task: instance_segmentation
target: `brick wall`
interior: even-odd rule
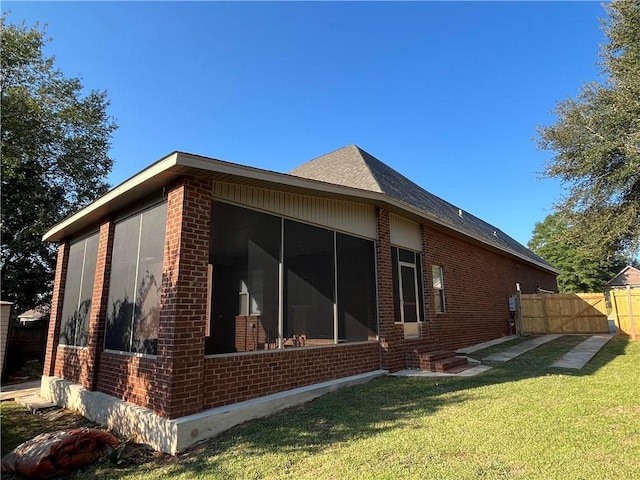
[[[55,376],[69,380],[73,382],[82,384],[82,369],[88,362],[88,350],[85,348],[77,348],[60,345],[56,351],[55,366],[53,374]]]
[[[557,289],[555,276],[551,274],[526,264],[460,238],[426,226],[422,231],[424,247],[425,293],[427,308],[427,333],[430,338],[437,339],[443,348],[457,348],[485,341],[509,334],[508,319],[510,318],[508,306],[508,297],[516,293],[516,282],[520,282],[523,293],[534,293],[537,286],[553,291]],[[444,287],[446,307],[446,313],[436,313],[434,308],[431,273],[431,265],[442,265],[444,273]]]
[[[208,295],[207,284],[212,184],[210,180],[185,177],[168,190],[168,200],[166,234],[158,343],[158,356],[155,375],[153,410],[163,417],[174,418],[198,412],[202,409],[202,386],[203,380],[205,327]]]
[[[283,391],[348,376],[372,371],[379,369],[379,344],[369,343],[334,345],[328,347],[302,348],[274,350],[245,354],[238,354],[206,357],[205,364],[204,409],[213,408]]]
[[[96,390],[138,405],[153,409],[155,368],[156,362],[155,358],[108,352],[103,352],[98,355],[99,368],[96,379]]]
[[[377,230],[376,257],[378,300],[379,336],[381,348],[381,364],[382,368],[394,371],[404,368],[405,358],[403,341],[404,335],[403,324],[395,324],[395,317],[393,285],[389,213],[386,209],[379,208],[376,210]]]
[[[378,235],[376,249],[379,328],[379,343],[342,344],[319,348],[296,348],[204,357],[205,324],[208,295],[207,278],[211,197],[210,180],[185,177],[167,189],[167,222],[157,357],[131,355],[102,352],[114,225],[105,221],[100,230],[99,254],[93,293],[88,348],[56,348],[69,250],[69,244],[60,244],[44,374],[59,376],[113,396],[150,408],[163,417],[174,418],[211,408],[299,387],[383,368],[393,371],[407,367],[409,351],[420,347],[457,348],[509,334],[507,297],[514,294],[516,281],[520,283],[524,293],[534,292],[537,286],[554,291],[557,284],[553,275],[460,237],[426,225],[422,226],[424,298],[427,322],[421,326],[421,338],[405,340],[403,325],[395,323],[389,211],[377,209]],[[443,265],[447,312],[438,315],[434,309],[431,275],[431,265]],[[257,318],[248,316],[236,326],[245,329]],[[257,347],[264,342],[262,325],[255,323],[259,334]]]
[[[49,329],[43,369],[43,375],[48,376],[55,375],[55,368],[57,360],[57,348],[59,339],[62,310],[64,298],[64,289],[67,272],[70,244],[66,242],[59,245],[56,266],[54,281],[54,287],[52,296]]]
[[[98,249],[90,316],[89,321],[89,331],[86,358],[82,365],[80,382],[86,389],[94,390],[99,366],[98,362],[99,354],[103,346],[105,330],[105,321],[107,313],[111,259],[115,227],[114,222],[108,221],[102,224],[100,228]]]

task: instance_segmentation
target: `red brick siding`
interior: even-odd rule
[[[379,344],[373,343],[349,344],[326,347],[274,350],[254,353],[206,357],[205,362],[204,409],[212,408],[335,379],[377,370],[379,366]],[[184,388],[188,390],[190,386],[185,383]]]
[[[209,232],[212,184],[210,180],[185,177],[169,190],[165,247],[158,345],[158,357],[155,374],[154,411],[163,417],[174,418],[198,412],[202,409],[202,389],[204,361],[204,348],[207,293],[207,275],[209,248]]]
[[[376,264],[377,274],[378,303],[379,335],[381,347],[381,360],[382,368],[394,371],[404,368],[405,358],[403,342],[404,334],[403,324],[395,324],[395,317],[393,285],[389,214],[387,210],[378,208],[376,212],[377,220]]]
[[[61,318],[64,296],[64,290],[67,272],[70,244],[67,242],[59,245],[58,251],[51,306],[50,319],[43,371],[43,375],[47,376],[51,376],[55,375],[55,368],[57,360],[57,348],[59,339]]]
[[[99,242],[90,316],[89,321],[89,331],[86,360],[82,365],[80,382],[86,389],[95,390],[96,374],[99,367],[97,360],[103,346],[105,330],[105,321],[107,313],[111,259],[115,226],[113,222],[107,221],[101,225],[99,233]]]
[[[508,322],[509,317],[508,297],[516,293],[516,281],[521,284],[523,293],[534,293],[537,286],[551,290],[557,290],[556,280],[554,275],[455,236],[447,234],[428,226],[423,228],[423,244],[425,248],[424,268],[425,272],[425,294],[427,306],[427,331],[430,338],[438,341],[442,348],[458,348],[493,339],[509,333]],[[434,308],[431,274],[431,265],[439,265],[443,266],[446,313],[436,313]]]
[[[157,358],[101,352],[104,335],[113,232],[113,224],[106,222],[101,227],[98,259],[93,295],[88,349],[61,348],[56,351],[69,248],[68,244],[61,244],[59,251],[44,374],[59,376],[136,404],[150,408],[163,417],[174,418],[216,407],[312,384],[383,368],[393,371],[411,366],[413,349],[431,345],[438,348],[457,348],[508,334],[508,297],[515,293],[515,283],[520,282],[524,293],[534,292],[536,286],[556,290],[555,276],[453,234],[444,233],[430,226],[422,226],[425,309],[428,322],[422,325],[421,338],[404,340],[403,324],[395,324],[389,211],[377,209],[378,238],[376,248],[379,330],[380,343],[345,344],[320,348],[294,348],[208,357],[204,358],[211,193],[210,180],[185,177],[168,189],[167,221]],[[443,265],[447,313],[435,314],[431,284],[431,265]]]
[[[86,368],[88,361],[89,354],[87,348],[78,348],[63,346],[58,346],[56,353],[55,366],[53,375],[77,383],[81,383],[82,370]]]
[[[96,390],[132,403],[149,408],[153,407],[152,402],[154,391],[153,385],[154,381],[156,360],[153,358],[127,355],[108,352],[101,352],[98,357],[100,367],[97,375]]]

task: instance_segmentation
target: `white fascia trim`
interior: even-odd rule
[[[321,194],[325,193],[361,198],[377,203],[385,203],[473,239],[488,246],[505,252],[548,271],[559,275],[560,271],[505,247],[493,244],[483,238],[448,223],[427,212],[393,198],[383,193],[334,184],[292,175],[257,168],[181,152],[173,152],[121,184],[88,206],[56,225],[43,236],[43,241],[48,241],[54,235],[90,213],[107,204],[126,192],[161,173],[169,171],[176,166],[226,174],[316,191]]]
[[[178,154],[179,153],[175,152],[148,167],[139,173],[126,180],[89,205],[57,224],[44,234],[42,238],[43,241],[50,241],[49,239],[57,233],[63,230],[80,219],[88,215],[98,209],[106,205],[121,195],[139,185],[161,173],[166,171],[177,164]]]

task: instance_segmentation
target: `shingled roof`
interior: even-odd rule
[[[553,266],[499,229],[427,191],[398,172],[355,145],[350,145],[314,159],[290,171],[290,175],[381,193],[415,208],[425,213],[427,217],[434,217],[442,224],[473,237],[477,238],[504,251],[509,251],[557,272]]]

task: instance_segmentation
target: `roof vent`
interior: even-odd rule
[[[463,217],[463,213],[462,209],[458,209],[458,215],[461,219]]]
[[[497,238],[498,238],[497,231],[494,230],[493,232],[493,236]]]

